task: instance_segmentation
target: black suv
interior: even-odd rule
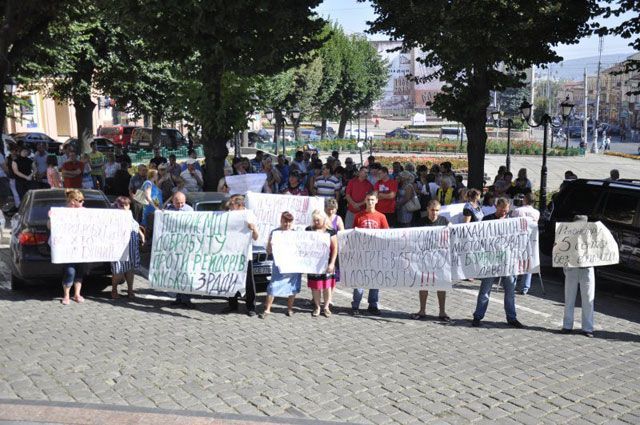
[[[587,215],[590,221],[601,221],[610,231],[618,243],[620,252],[620,264],[596,268],[598,274],[624,284],[640,287],[640,281],[638,277],[640,273],[640,181],[626,180],[611,181],[605,180],[579,179],[565,182],[559,192],[555,194],[549,208],[550,218],[540,221],[540,249],[545,254],[550,255],[553,247],[556,222],[571,221],[574,215]]]

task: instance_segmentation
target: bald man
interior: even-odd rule
[[[165,211],[172,211],[191,212],[194,210],[190,205],[186,204],[186,197],[184,193],[178,191],[173,195],[172,199],[172,203],[168,205],[165,209]],[[176,298],[172,305],[177,306],[181,305],[188,308],[194,308],[190,298],[189,294],[176,293]]]

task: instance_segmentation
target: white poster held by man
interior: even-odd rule
[[[73,208],[54,207],[50,209],[49,218],[50,218],[51,234],[49,241],[51,248],[51,260],[53,264],[126,261],[130,258],[128,249],[131,233],[131,211],[112,209]]]
[[[290,212],[294,218],[294,228],[298,230],[302,230],[311,224],[311,214],[315,209],[324,211],[324,198],[288,195],[249,192],[246,196],[246,207],[254,212],[259,234],[259,239],[253,242],[255,246],[266,246],[269,233],[280,225],[281,214],[286,211]]]
[[[301,273],[322,274],[326,273],[330,251],[330,236],[326,233],[299,231],[275,231],[272,235],[271,244],[275,263],[278,267],[281,273]]]
[[[419,228],[387,229],[355,229],[338,232],[338,247],[340,270],[340,283],[346,287],[414,289],[431,290],[451,290],[450,240],[448,227],[421,227]]]
[[[149,275],[151,287],[161,291],[219,296],[234,296],[237,292],[244,293],[248,261],[251,257],[251,233],[247,226],[247,211],[234,211],[223,213],[199,212],[167,212],[155,211],[154,232]]]
[[[225,176],[225,181],[229,189],[229,195],[239,194],[244,195],[248,192],[261,192],[267,177],[265,173],[253,173],[249,174]]]
[[[443,205],[442,204],[439,215],[445,217],[451,224],[455,224],[462,223],[464,218],[463,211],[465,204],[463,203],[455,203],[457,204]]]
[[[569,268],[602,266],[615,264],[619,264],[619,247],[609,229],[600,221],[596,222],[577,221],[556,223],[555,234],[555,242],[552,253],[552,267],[565,267]]]
[[[453,278],[457,280],[472,278],[496,277],[529,273],[538,273],[540,265],[538,238],[538,224],[526,218],[512,218],[508,219],[493,220],[462,224],[451,225],[451,250],[453,270]]]

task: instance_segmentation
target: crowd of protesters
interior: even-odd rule
[[[532,186],[525,168],[519,170],[516,177],[503,165],[485,192],[465,186],[463,176],[455,173],[450,162],[426,166],[394,162],[390,170],[371,156],[359,168],[349,156],[342,165],[339,152],[335,151],[323,162],[316,152],[298,151],[290,162],[284,155],[272,156],[258,151],[253,159],[237,157],[226,167],[217,187],[218,192],[229,192],[225,176],[252,173],[266,173],[263,192],[302,196],[317,196],[325,199],[325,211],[313,211],[311,226],[306,230],[329,233],[331,242],[331,256],[325,274],[307,276],[307,284],[311,290],[314,308],[312,316],[331,315],[332,291],[339,279],[336,235],[338,231],[353,228],[369,228],[380,229],[422,226],[441,226],[449,223],[445,217],[439,215],[442,206],[463,203],[463,222],[468,223],[512,217],[526,217],[537,222],[541,216],[533,206]],[[194,152],[189,152],[189,158],[180,165],[173,154],[165,159],[157,148],[147,166],[140,163],[132,173],[132,159],[116,144],[114,152],[100,153],[92,142],[90,152],[79,159],[73,145],[66,146],[61,157],[48,155],[42,143],[33,154],[25,147],[12,145],[6,159],[2,158],[3,195],[14,197],[14,204],[18,206],[22,197],[31,188],[67,188],[67,205],[74,208],[82,207],[83,193],[73,189],[96,188],[116,197],[115,206],[122,209],[131,209],[137,221],[132,221],[132,233],[129,262],[112,264],[113,279],[112,298],[118,298],[117,284],[127,281],[128,296],[133,297],[133,270],[139,266],[138,244],[150,244],[153,212],[163,209],[188,212],[185,193],[203,191],[203,169]],[[524,327],[516,318],[515,301],[516,286],[520,294],[527,295],[531,284],[531,274],[482,279],[472,325],[480,326],[488,305],[491,290],[499,280],[504,288],[504,306],[508,324],[517,328]],[[284,296],[288,298],[287,315],[293,314],[293,301],[301,286],[300,275],[281,274],[275,264],[262,317],[268,317],[275,297]],[[69,304],[69,287],[75,286],[74,301],[82,302],[80,293],[82,265],[69,265],[65,270],[63,304]],[[370,289],[367,297],[369,314],[378,315],[379,290]],[[446,291],[437,291],[440,321],[451,321],[446,312]],[[425,318],[428,291],[419,291],[419,312],[410,316],[417,320]],[[353,315],[359,315],[364,289],[354,289],[351,310]],[[292,231],[293,216],[287,212],[282,215],[277,231]],[[255,290],[247,285],[247,313],[255,316]],[[227,210],[244,209],[243,196],[232,196],[227,203]],[[175,304],[191,306],[189,295],[177,294]],[[229,311],[238,309],[237,296],[229,299]],[[565,175],[566,180],[578,178],[569,170]],[[257,240],[255,225],[249,221],[248,225]],[[617,170],[612,170],[611,179],[619,178]],[[592,334],[592,329],[582,329],[587,334]],[[267,250],[271,250],[270,237]]]

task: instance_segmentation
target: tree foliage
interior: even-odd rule
[[[463,1],[433,0],[407,3],[401,0],[371,0],[378,17],[371,24],[370,32],[382,33],[403,41],[403,49],[419,47],[428,53],[420,60],[428,67],[434,67],[435,71],[423,79],[428,81],[438,78],[445,82],[441,93],[436,96],[432,108],[441,116],[464,123],[468,135],[469,185],[480,188],[483,184],[486,135],[485,124],[490,98],[490,91],[523,86],[524,70],[535,64],[557,62],[562,59],[552,48],[560,43],[573,43],[590,31],[587,22],[596,9],[596,1],[548,0],[536,0],[517,2],[506,2],[502,0],[467,0]]]
[[[619,16],[626,13],[630,13],[631,17],[627,20],[622,22],[618,25],[612,27],[602,26],[597,22],[593,24],[596,29],[596,33],[600,35],[616,35],[626,39],[630,40],[629,46],[633,48],[636,52],[640,52],[640,2],[636,0],[605,0],[605,4],[599,10],[600,17],[606,19],[612,16]],[[629,60],[625,62],[625,66],[621,73],[640,72],[640,60]],[[640,94],[640,86],[635,89],[627,93],[627,95],[636,95]]]

